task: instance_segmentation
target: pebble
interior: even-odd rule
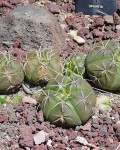
[[[104,120],[104,124],[110,125],[108,124],[110,124],[111,126],[112,122],[110,119],[106,118],[105,122]]]
[[[33,147],[34,143],[33,138],[31,127],[27,126],[28,125],[24,125],[20,128],[21,134],[21,138],[20,136],[19,144],[24,147]]]
[[[66,143],[67,144],[69,139],[68,136],[65,136],[64,139],[64,143]]]
[[[52,140],[48,140],[47,142],[47,146],[50,147],[52,147]]]
[[[27,149],[25,150],[30,150],[30,148],[28,147],[24,147]]]
[[[109,15],[105,15],[104,17],[105,23],[110,24],[114,25],[112,24],[114,24],[113,16]]]
[[[100,125],[96,124],[92,124],[92,125],[95,129],[99,129],[100,127]]]
[[[107,135],[108,134],[106,129],[104,129],[101,127],[100,126],[99,131],[100,131],[102,135]]]
[[[88,131],[92,130],[91,129],[91,123],[90,122],[86,123],[83,127],[81,124],[80,129]]]
[[[54,14],[59,14],[60,12],[59,7],[54,3],[52,4],[50,4],[49,7],[49,11]]]
[[[37,121],[41,123],[44,121],[43,112],[44,111],[39,111],[37,114]]]
[[[116,111],[115,116],[115,120],[117,123],[120,119],[120,116]]]
[[[2,123],[6,121],[8,117],[6,116],[8,115],[0,114],[0,123]]]
[[[77,131],[78,131],[82,128],[80,126],[76,126],[75,129]]]
[[[84,44],[86,41],[81,37],[77,35],[77,32],[79,31],[71,30],[70,33],[69,33],[78,44]]]
[[[116,29],[119,30],[120,30],[120,25],[116,25]]]
[[[92,121],[93,124],[99,124],[97,118],[93,118]]]
[[[40,131],[33,136],[33,137],[35,144],[40,144],[45,142],[46,134],[47,133],[43,130]]]
[[[76,141],[80,143],[80,144],[87,145],[88,145],[88,144],[87,140],[83,137],[77,136],[76,139]]]
[[[53,138],[55,135],[55,133],[52,129],[49,133],[49,137]]]
[[[26,96],[21,100],[26,103],[35,104],[36,106],[37,102],[36,99],[33,98],[28,96]]]

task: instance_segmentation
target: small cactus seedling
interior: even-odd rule
[[[106,40],[96,44],[95,45],[91,51],[88,54],[86,58],[86,71],[89,77],[93,82],[96,86],[102,89],[109,90],[116,90],[120,88],[120,53],[120,46],[118,42],[111,40]]]
[[[56,78],[50,81],[40,95],[40,106],[43,111],[44,117],[45,115],[46,120],[50,121],[50,122],[59,126],[70,127],[72,127],[83,124],[88,120],[91,115],[92,111],[92,109],[94,106],[96,102],[96,97],[94,92],[92,88],[87,82],[87,81],[75,75],[67,76],[58,75]]]
[[[26,79],[30,82],[34,84],[40,84],[41,82],[41,86],[43,83],[43,85],[48,82],[53,78],[55,78],[56,75],[62,72],[62,67],[61,58],[53,51],[33,51],[29,52],[27,56],[27,60],[25,66],[25,73]]]
[[[77,53],[79,54],[71,54],[67,59],[65,63],[65,75],[70,76],[72,74],[81,75],[79,76],[84,76],[85,72],[85,55],[81,53]]]
[[[5,93],[13,91],[19,87],[22,83],[24,79],[24,73],[23,68],[19,61],[18,62],[17,58],[10,54],[0,54],[0,93]]]

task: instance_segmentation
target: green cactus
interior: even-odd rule
[[[65,63],[65,75],[70,76],[72,74],[81,75],[79,76],[84,76],[85,74],[85,55],[81,53],[76,53],[78,54],[71,54],[67,59]]]
[[[83,124],[90,118],[92,112],[92,108],[93,108],[96,102],[96,97],[94,92],[92,88],[87,82],[87,81],[83,79],[78,76],[74,75],[69,77],[70,76],[66,76],[58,75],[57,77],[50,82],[48,84],[42,92],[41,92],[39,100],[40,100],[40,106],[43,111],[44,116],[48,121],[59,126],[72,127]]]
[[[19,61],[18,62],[17,58],[10,54],[0,54],[0,93],[3,94],[1,93],[6,93],[16,90],[22,83],[24,79],[24,73],[23,68]]]
[[[62,67],[61,58],[53,51],[33,51],[29,52],[27,56],[27,60],[25,66],[25,73],[26,79],[30,82],[34,84],[39,84],[43,85],[48,82],[57,75],[57,74],[62,73]]]
[[[119,43],[113,40],[106,40],[99,43],[95,44],[91,51],[88,54],[86,58],[85,65],[86,67],[86,71],[89,77],[93,82],[96,86],[102,89],[109,90],[116,90],[120,88],[120,47]]]

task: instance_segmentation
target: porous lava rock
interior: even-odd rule
[[[60,25],[57,21],[56,17],[54,16],[45,8],[28,4],[30,5],[20,6],[19,6],[8,14],[7,16],[2,16],[0,19],[1,24],[0,25],[0,41],[6,41],[10,43],[13,42],[16,37],[18,37],[22,39],[21,48],[24,50],[31,50],[29,49],[35,50],[40,48],[43,49],[53,49],[59,51],[59,50],[63,50],[65,49],[67,44],[65,38],[66,38],[65,33],[60,26]]]

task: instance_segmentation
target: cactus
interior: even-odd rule
[[[70,127],[72,127],[83,124],[88,120],[91,115],[92,111],[92,109],[94,106],[96,102],[96,97],[94,92],[92,88],[87,82],[87,81],[75,75],[67,76],[58,75],[56,78],[50,81],[42,92],[41,92],[39,100],[40,102],[40,106],[43,111],[44,117],[50,122],[59,126]]]
[[[86,67],[86,71],[89,77],[93,82],[96,86],[102,89],[109,90],[116,90],[120,88],[120,53],[120,46],[118,42],[113,40],[106,40],[99,43],[95,44],[91,51],[88,54],[86,58],[85,65]]]
[[[85,55],[81,53],[77,53],[79,54],[71,54],[67,59],[65,63],[65,75],[70,76],[72,74],[81,75],[79,76],[84,76],[85,74]]]
[[[3,94],[1,93],[6,93],[11,92],[17,89],[22,83],[24,79],[24,73],[23,68],[19,61],[18,62],[17,58],[10,54],[0,54],[0,93]]]
[[[26,79],[30,82],[34,84],[39,84],[43,85],[48,82],[57,75],[57,74],[62,73],[62,68],[61,59],[55,52],[51,51],[32,51],[30,52],[29,52],[27,56],[27,60],[25,66],[25,73]]]

